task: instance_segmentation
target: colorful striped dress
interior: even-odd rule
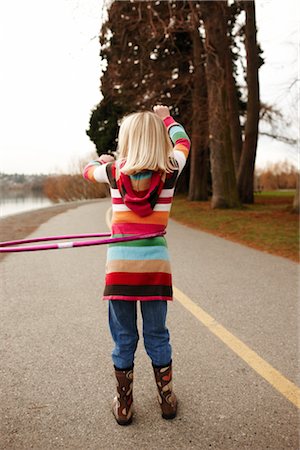
[[[95,182],[107,182],[110,186],[112,202],[112,236],[117,237],[162,232],[166,229],[169,217],[176,181],[185,164],[190,147],[190,141],[183,127],[170,116],[164,120],[174,147],[172,155],[178,168],[171,173],[162,175],[158,172],[144,171],[134,175],[126,175],[121,172],[120,161],[101,165],[99,161],[93,161],[85,167],[83,175],[86,179]],[[103,299],[108,300],[148,301],[155,300],[172,300],[172,278],[169,254],[165,236],[158,237],[108,245],[105,284]]]

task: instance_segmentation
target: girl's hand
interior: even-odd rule
[[[114,157],[108,154],[103,154],[98,158],[97,162],[98,161],[102,164],[103,164],[114,161]]]
[[[170,111],[168,107],[163,105],[155,105],[153,108],[154,113],[157,114],[163,121],[166,117],[170,116]]]

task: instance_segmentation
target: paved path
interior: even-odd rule
[[[151,365],[143,349],[142,338],[137,349],[134,391],[136,416],[131,427],[118,427],[110,412],[114,383],[110,355],[112,344],[107,325],[107,303],[98,300],[102,292],[106,247],[100,246],[80,249],[10,255],[1,262],[0,341],[0,449],[61,449],[104,450],[125,448],[132,449],[202,449],[229,450],[233,449],[274,450],[298,449],[297,408],[229,348],[179,302],[170,303],[168,323],[171,333],[174,356],[174,382],[180,405],[178,417],[169,423],[160,417]],[[297,369],[297,265],[285,259],[273,256],[170,222],[168,234],[168,241],[171,254],[175,286],[289,380],[296,383]],[[104,200],[96,204],[85,205],[52,218],[35,231],[34,236],[105,231],[105,214],[110,202]]]

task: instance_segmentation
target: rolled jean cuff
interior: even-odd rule
[[[156,369],[161,369],[167,367],[169,367],[172,363],[172,358],[169,362],[169,363],[162,365],[156,365],[152,363],[153,368]]]
[[[131,365],[131,366],[124,368],[120,368],[115,365],[114,364],[114,369],[117,371],[128,371],[133,370],[134,366],[134,364]]]

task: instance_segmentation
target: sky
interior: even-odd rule
[[[0,2],[0,172],[33,174],[42,173],[63,173],[75,171],[81,160],[89,160],[95,148],[84,131],[88,128],[91,111],[101,100],[100,85],[100,48],[98,39],[103,13],[103,0],[13,0]],[[257,15],[258,39],[264,51],[265,63],[260,71],[261,101],[276,105],[293,126],[288,132],[290,136],[296,136],[298,118],[296,97],[297,85],[290,86],[299,75],[297,71],[297,41],[299,45],[299,11],[298,0],[257,0]],[[259,168],[285,159],[297,165],[297,149],[261,136],[259,141],[256,164]]]

